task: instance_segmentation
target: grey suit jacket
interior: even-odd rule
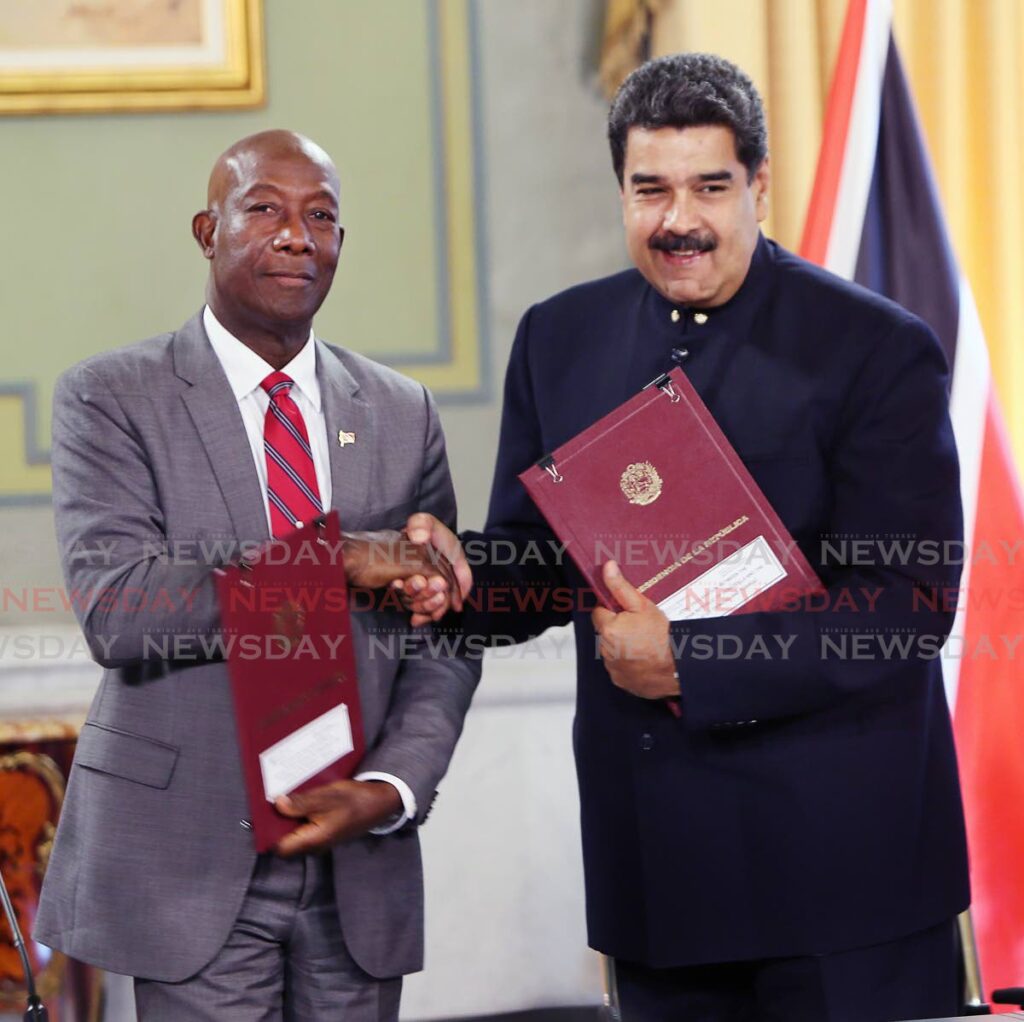
[[[209,562],[229,560],[239,543],[267,540],[268,531],[259,484],[237,403],[197,315],[178,331],[88,359],[61,376],[55,391],[53,429],[54,506],[65,577],[93,655],[107,669],[81,735],[42,895],[35,938],[72,956],[119,973],[176,982],[198,972],[222,946],[239,908],[255,862],[251,834],[241,825],[247,811],[225,663],[204,653],[202,639],[217,634],[218,618]],[[383,366],[317,340],[317,369],[329,434],[355,432],[356,444],[330,447],[333,500],[346,530],[401,528],[409,512],[421,507],[452,523],[455,503],[436,409],[426,389]],[[352,615],[367,751],[360,769],[386,771],[405,780],[415,794],[421,823],[449,761],[479,674],[477,663],[429,656],[389,656],[388,643],[409,630],[403,614],[365,610]],[[344,938],[358,965],[375,977],[395,976],[422,968],[422,870],[416,829],[412,825],[391,836],[362,838],[333,849],[336,898]],[[178,638],[169,657],[167,636]]]

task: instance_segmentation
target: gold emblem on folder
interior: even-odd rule
[[[292,649],[304,637],[306,624],[306,612],[297,602],[291,599],[286,599],[280,607],[273,613],[273,624],[276,631],[276,637],[281,640],[286,653],[291,653]]]
[[[663,482],[661,477],[653,465],[649,462],[638,462],[629,465],[622,474],[620,480],[620,487],[623,494],[631,504],[642,505],[648,505],[654,502],[662,492]]]

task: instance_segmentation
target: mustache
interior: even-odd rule
[[[717,240],[710,235],[693,232],[682,235],[667,232],[656,235],[650,239],[649,245],[651,249],[669,252],[690,252],[699,253],[713,251],[717,246]]]

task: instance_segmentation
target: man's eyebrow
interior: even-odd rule
[[[321,188],[314,193],[313,198],[326,200],[335,205],[338,205],[338,199],[334,192],[326,188]]]
[[[248,200],[254,193],[263,192],[272,192],[278,195],[282,194],[282,189],[270,182],[258,182],[251,185],[242,195],[242,201]],[[313,200],[325,200],[337,207],[339,198],[328,188],[324,187],[317,190],[309,197]]]
[[[631,184],[635,185],[654,184],[661,183],[664,179],[661,175],[637,173],[633,173],[630,178]]]
[[[250,185],[243,194],[247,195],[255,191],[264,190],[269,190],[279,192],[280,190],[277,186],[270,182],[257,181]]]
[[[723,169],[694,175],[693,180],[704,183],[733,180],[734,174],[729,169]],[[665,178],[661,175],[655,174],[635,173],[630,176],[630,183],[635,186],[664,183]]]

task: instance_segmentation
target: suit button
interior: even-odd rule
[[[642,733],[640,741],[640,746],[643,751],[650,751],[654,746],[654,738],[652,734],[648,733]]]
[[[240,821],[239,820],[239,824],[244,830],[251,831],[253,828],[251,820],[244,819]]]

